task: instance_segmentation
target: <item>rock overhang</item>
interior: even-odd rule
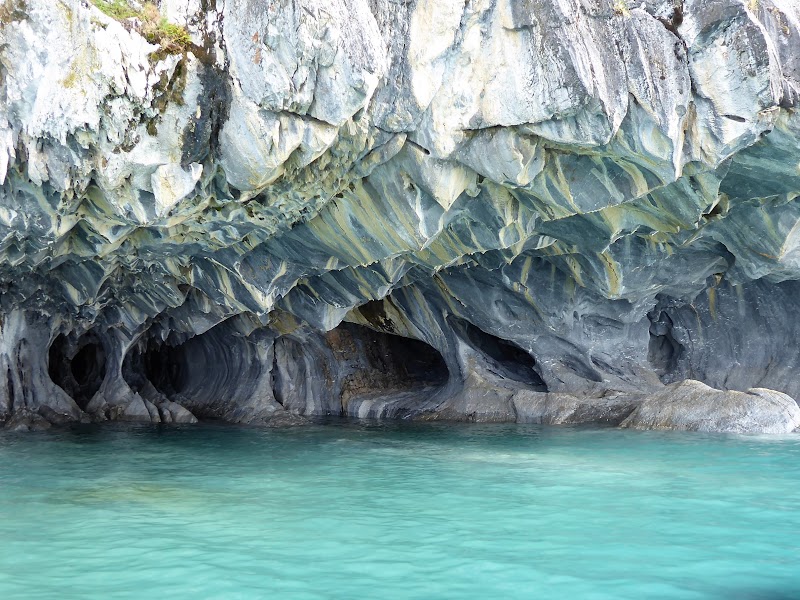
[[[6,0],[0,13],[0,309],[3,319],[3,415],[47,405],[75,419],[87,411],[98,418],[189,419],[173,406],[181,394],[157,389],[130,357],[187,346],[200,356],[219,352],[219,391],[232,405],[195,409],[233,420],[267,420],[288,402],[298,414],[346,412],[346,404],[374,416],[430,412],[463,402],[469,387],[519,385],[474,336],[488,335],[530,356],[538,392],[600,396],[649,393],[663,383],[696,377],[723,389],[767,387],[798,396],[794,290],[800,277],[797,96],[800,14],[794,4],[735,0],[627,3],[581,0],[569,10],[559,2],[337,2],[324,10],[312,1],[272,10],[252,1],[215,4],[160,2],[161,13],[185,27],[193,43],[178,55],[160,52],[132,27],[79,0]],[[339,345],[343,322],[423,342],[440,355],[449,377],[421,396],[341,403],[345,380]],[[88,334],[102,346],[104,379],[89,404],[53,390],[46,357],[27,380],[14,371],[23,345],[36,338],[45,358],[57,337],[61,356],[77,357]],[[226,365],[225,352],[238,352],[240,366]],[[46,402],[38,386],[59,400]],[[358,347],[371,347],[363,330]],[[306,384],[314,376],[331,385]]]

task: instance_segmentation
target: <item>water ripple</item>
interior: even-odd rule
[[[33,435],[0,434],[0,599],[75,598],[446,598],[707,599],[776,600],[800,597],[800,436],[730,436],[620,431],[607,429],[345,423],[288,431],[225,427],[85,427]]]

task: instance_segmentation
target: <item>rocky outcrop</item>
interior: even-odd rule
[[[765,389],[753,389],[743,392],[716,390],[698,381],[687,380],[682,382],[670,385],[663,390],[645,398],[621,424],[622,428],[743,433],[790,433],[800,426],[800,409],[795,401],[785,394]]]
[[[800,143],[800,12],[795,4],[771,0],[559,1],[342,0],[264,5],[253,0],[160,0],[157,10],[181,31],[180,45],[149,34],[138,19],[106,14],[89,0],[0,0],[0,418],[11,423],[118,418],[172,423],[204,418],[261,424],[293,422],[314,415],[618,423],[668,384],[695,378],[724,391],[768,388],[800,397],[797,289],[800,273]],[[760,412],[753,394],[740,397]]]

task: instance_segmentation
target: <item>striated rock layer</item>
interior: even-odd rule
[[[208,417],[246,423],[287,424],[314,415],[566,423],[591,421],[638,426],[788,431],[800,422],[788,396],[800,398],[800,309],[800,5],[792,0],[707,0],[623,2],[608,0],[351,0],[272,2],[249,0],[161,0],[160,15],[187,30],[192,43],[160,47],[147,41],[137,18],[116,20],[86,0],[0,0],[0,418],[16,429],[90,418],[182,423]],[[663,387],[690,378],[724,391],[770,388],[743,395],[700,388]],[[755,417],[741,410],[753,398]]]

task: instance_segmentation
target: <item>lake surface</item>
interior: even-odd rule
[[[507,425],[383,424],[336,423],[289,430],[267,430],[211,425],[175,427],[83,427],[47,433],[0,433],[0,599],[234,598],[394,598],[713,599],[780,600],[800,597],[800,436],[732,436]]]

